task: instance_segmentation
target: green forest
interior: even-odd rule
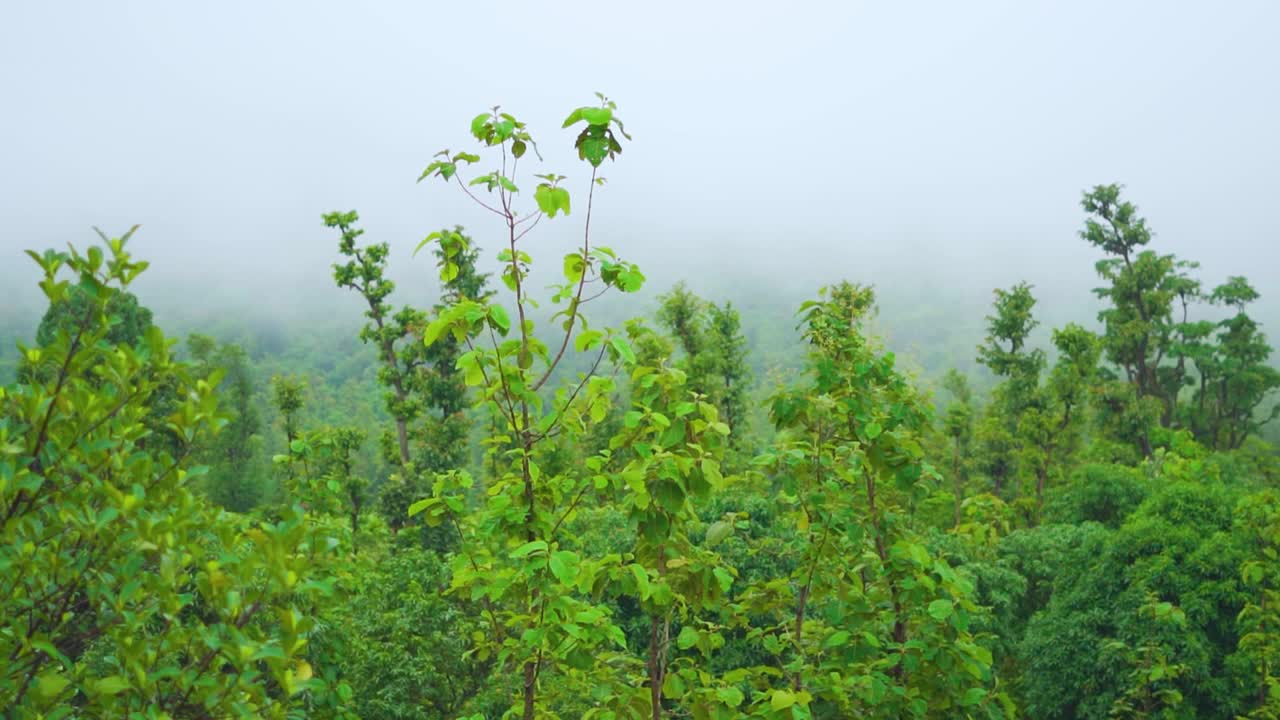
[[[1048,328],[1033,285],[993,288],[980,343],[923,348],[929,357],[898,356],[878,331],[876,286],[845,281],[811,289],[799,307],[739,306],[714,294],[733,269],[669,265],[660,279],[595,239],[612,220],[600,201],[635,150],[615,102],[600,96],[549,128],[494,107],[433,142],[457,148],[422,159],[421,192],[462,197],[487,221],[464,226],[436,216],[413,254],[393,255],[351,209],[316,208],[315,236],[332,248],[331,292],[359,303],[364,317],[336,339],[320,332],[248,348],[223,327],[167,336],[133,284],[142,273],[165,273],[131,251],[139,227],[20,257],[48,304],[6,363],[0,401],[0,715],[15,719],[295,718],[389,720],[847,718],[1280,720],[1280,422],[1280,376],[1244,266],[1219,285],[1202,282],[1196,260],[1164,252],[1136,198],[1109,178],[1060,201],[1079,210],[1078,243],[1094,253],[1097,286],[1052,312],[1075,321]],[[389,272],[412,265],[439,279],[435,303],[407,305]],[[538,145],[573,147],[578,165],[548,170]],[[572,233],[578,249],[561,256],[540,243],[549,227]]]

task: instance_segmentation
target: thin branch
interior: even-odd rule
[[[453,527],[458,536],[459,542],[459,548],[466,557],[473,570],[478,576],[482,573],[472,554],[466,550],[466,539],[456,518],[452,512],[448,512],[447,514]],[[502,626],[499,622],[493,609],[491,597],[486,596],[483,598],[485,608],[495,629],[498,642],[501,642],[504,636],[504,632]]]
[[[563,419],[564,413],[574,401],[583,388],[595,374],[603,358],[608,346],[602,343],[601,348],[590,370],[586,373],[570,395],[547,430],[534,437],[533,441],[536,442],[544,438]]]
[[[580,497],[573,501],[573,503],[557,521],[553,527],[552,532],[552,536],[554,536],[555,531],[566,521]],[[622,444],[623,447],[629,447],[635,439],[636,439],[643,433],[643,428],[638,426]],[[580,494],[590,487],[589,485],[584,487]],[[609,459],[611,461],[617,458],[616,454]]]
[[[536,215],[526,216],[525,219],[517,221],[515,225],[519,225],[519,223],[524,222],[530,217],[534,218],[534,222],[515,236],[514,241],[517,242],[525,236],[529,232],[535,228],[544,214],[540,211]]]
[[[590,225],[596,176],[598,171],[593,168],[589,189],[588,204],[584,228],[582,255],[584,265],[577,292],[571,305],[568,322],[562,343],[555,357],[549,365],[545,374],[531,388],[535,392],[541,388],[551,376],[564,354],[573,332],[586,280],[588,256],[590,247]]]
[[[470,190],[468,186],[462,182],[461,177],[455,174],[454,177],[458,179],[458,184],[462,189],[472,200],[485,209],[497,215],[505,217],[504,213],[481,200],[474,194]]]
[[[497,339],[492,328],[490,326],[488,330],[497,360],[495,364],[498,372],[500,383],[507,401],[512,421],[513,430],[516,426],[515,421],[514,395],[502,369],[502,356]]]
[[[606,286],[598,292],[584,299],[579,302],[579,306],[584,305],[590,302],[599,298],[607,293],[610,288]]]

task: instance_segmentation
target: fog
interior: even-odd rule
[[[34,267],[20,250],[93,242],[92,225],[116,234],[139,222],[134,251],[154,263],[138,290],[160,317],[294,322],[310,317],[356,317],[359,303],[328,280],[337,238],[319,223],[322,211],[358,208],[371,241],[391,242],[395,277],[414,299],[431,296],[429,261],[408,254],[428,231],[460,222],[488,249],[496,249],[499,228],[452,188],[415,181],[436,150],[467,148],[469,118],[498,103],[530,124],[550,169],[570,176],[578,213],[541,226],[530,250],[555,274],[560,252],[580,234],[584,172],[559,121],[599,89],[615,99],[634,140],[603,172],[610,181],[595,200],[597,239],[642,262],[655,290],[684,278],[708,296],[790,299],[840,277],[878,284],[890,309],[975,307],[974,327],[992,288],[1026,279],[1042,289],[1048,321],[1085,317],[1097,253],[1078,238],[1080,191],[1097,183],[1122,182],[1157,232],[1155,248],[1202,262],[1207,283],[1245,273],[1264,295],[1258,315],[1279,321],[1275,191],[1280,185],[1279,5],[1273,2],[1008,2],[586,3],[85,2],[0,5],[0,271],[10,316],[38,312]]]

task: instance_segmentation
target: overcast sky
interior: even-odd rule
[[[466,148],[468,119],[496,103],[530,123],[552,169],[585,180],[560,120],[599,89],[614,98],[635,139],[605,172],[611,182],[598,199],[596,222],[603,239],[642,260],[656,286],[710,272],[760,280],[776,270],[818,282],[839,277],[909,286],[917,269],[922,297],[979,292],[1025,279],[1046,287],[1092,287],[1094,253],[1078,239],[1080,190],[1097,183],[1121,181],[1156,230],[1159,249],[1202,261],[1209,281],[1244,272],[1274,302],[1280,229],[1275,198],[1280,176],[1280,2],[1075,1],[1071,2],[550,2],[11,2],[0,6],[0,279],[34,280],[21,248],[92,242],[91,224],[115,233],[141,222],[134,249],[154,262],[147,281],[193,305],[238,295],[259,312],[316,301],[311,290],[325,286],[336,243],[318,220],[325,210],[358,208],[373,239],[393,243],[399,279],[412,285],[426,276],[426,262],[407,255],[426,231],[463,222],[486,247],[496,247],[496,227],[446,188],[413,182],[438,148]],[[569,223],[553,222],[539,242],[555,253],[579,231],[580,210]]]

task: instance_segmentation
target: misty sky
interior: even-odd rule
[[[154,263],[146,281],[162,295],[177,289],[189,310],[237,298],[256,313],[354,299],[326,288],[336,240],[318,221],[326,210],[358,208],[372,239],[392,242],[400,282],[426,286],[427,261],[407,254],[431,229],[462,222],[486,248],[496,248],[497,227],[447,188],[414,182],[436,149],[467,147],[469,118],[498,102],[530,124],[547,157],[546,169],[586,179],[559,121],[598,89],[612,96],[635,139],[613,166],[595,218],[601,239],[642,261],[657,287],[709,272],[763,283],[773,271],[811,285],[843,276],[937,299],[952,291],[970,297],[1025,278],[1042,287],[1088,290],[1096,255],[1078,239],[1080,190],[1095,183],[1121,181],[1157,230],[1157,248],[1202,261],[1207,281],[1247,273],[1271,302],[1280,292],[1275,192],[1280,185],[1280,2],[1253,2],[733,2],[554,3],[14,2],[0,5],[0,277],[19,304],[32,295],[33,268],[20,249],[93,241],[92,224],[115,233],[141,222],[134,250]],[[554,222],[538,241],[550,271],[581,228],[577,213],[569,223]]]

